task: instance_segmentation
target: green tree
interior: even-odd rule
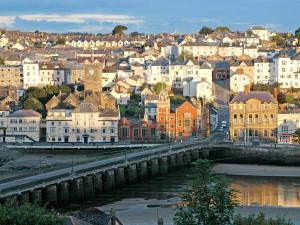
[[[56,43],[57,44],[65,44],[66,40],[64,37],[60,37],[60,39],[59,37]]]
[[[224,26],[225,27],[219,26],[221,27],[218,27],[214,30],[217,32],[230,32],[230,29],[229,28]]]
[[[115,27],[112,32],[113,35],[123,35],[125,30],[129,29],[127,27],[122,25],[119,25]]]
[[[298,143],[300,143],[300,128],[299,128],[295,131],[295,135],[297,135]]]
[[[0,58],[0,65],[4,65],[5,63],[3,58],[1,56]]]
[[[139,32],[133,32],[129,34],[131,37],[137,37],[141,35],[144,35],[139,33]]]
[[[259,215],[251,215],[247,217],[243,217],[239,215],[235,217],[234,224],[235,225],[293,225],[293,224],[290,220],[286,220],[284,217],[270,218],[266,218],[266,216],[262,213],[257,214]]]
[[[0,224],[3,225],[36,225],[40,224],[41,225],[62,225],[63,223],[57,216],[55,212],[54,211],[50,211],[42,207],[35,205],[28,204],[28,203],[20,205],[16,203],[10,202],[8,202],[8,203],[0,205]]]
[[[34,98],[29,98],[31,99],[27,99],[24,104],[24,109],[31,109],[36,111],[41,112],[44,110],[44,106],[43,105],[38,99]]]
[[[205,34],[205,35],[213,33],[214,30],[212,28],[205,26],[204,27],[203,26],[199,32],[199,34]]]
[[[175,225],[231,225],[233,221],[234,215],[234,208],[239,204],[235,199],[234,192],[230,187],[229,189],[229,184],[224,177],[212,174],[212,167],[211,163],[207,160],[199,160],[197,164],[198,177],[193,183],[191,187],[187,189],[183,195],[183,201],[182,206],[176,214],[174,219]]]
[[[300,26],[299,28],[295,30],[295,36],[300,39]]]
[[[272,36],[271,41],[272,41],[277,45],[275,46],[284,47],[285,45],[285,40],[281,35],[277,34],[274,36]]]
[[[191,55],[190,53],[186,51],[182,51],[180,55],[178,56],[177,60],[182,61],[193,59],[192,53]]]
[[[165,84],[167,83],[159,82],[155,84],[154,87],[154,92],[157,94],[161,93],[162,91],[166,90],[167,85]]]

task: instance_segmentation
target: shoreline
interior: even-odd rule
[[[276,177],[281,178],[279,177],[288,178],[300,178],[300,167],[292,166],[278,166],[266,165],[246,164],[215,164],[213,168],[213,172],[221,175],[238,176],[246,176],[253,177],[257,176],[262,177]]]

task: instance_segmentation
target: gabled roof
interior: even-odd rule
[[[92,113],[99,112],[98,108],[93,104],[91,103],[85,102],[81,102],[74,110],[73,112],[78,113]]]
[[[169,64],[169,60],[166,58],[162,57],[158,59],[151,64],[151,66],[168,66]]]

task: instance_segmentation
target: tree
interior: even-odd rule
[[[66,41],[65,38],[61,37],[60,39],[59,37],[56,43],[59,44],[65,44]]]
[[[227,27],[218,27],[214,30],[217,32],[230,32],[230,29]]]
[[[199,34],[205,34],[205,35],[213,33],[213,29],[209,27],[205,26],[204,27],[203,26],[199,32]]]
[[[295,31],[295,36],[300,39],[300,27],[296,30]]]
[[[180,55],[178,56],[177,60],[182,61],[193,59],[192,53],[191,55],[190,53],[186,51],[182,51]]]
[[[234,192],[229,186],[228,182],[226,181],[224,177],[212,174],[212,167],[211,163],[207,160],[201,160],[197,162],[198,170],[198,177],[193,183],[191,187],[187,189],[183,195],[183,205],[175,215],[174,221],[176,225],[231,225],[233,221],[234,215],[234,209],[238,204],[235,199]]]
[[[113,35],[123,35],[125,30],[129,29],[127,27],[122,25],[119,25],[115,27],[112,32]]]
[[[34,98],[29,98],[31,99],[26,100],[24,104],[24,109],[31,109],[35,111],[42,112],[44,110],[44,106],[43,105],[38,99]]]
[[[295,131],[295,135],[297,135],[298,143],[300,143],[300,128],[299,128]]]
[[[166,90],[166,84],[167,83],[159,82],[155,84],[154,87],[154,91],[157,95],[158,94],[163,91]]]
[[[281,35],[277,34],[274,36],[272,36],[271,41],[272,41],[277,45],[275,46],[284,47],[285,43],[285,40]]]
[[[236,216],[234,221],[234,225],[292,225],[294,224],[290,221],[282,217],[277,217],[276,219],[272,218],[266,218],[266,217],[263,213],[259,213],[256,217],[256,215],[251,215],[247,217],[241,217],[240,215]]]
[[[129,34],[131,37],[137,37],[141,35],[144,35],[138,32],[133,32]]]
[[[1,57],[0,58],[0,65],[4,65],[5,63],[4,59]]]
[[[56,215],[55,211],[50,211],[43,207],[40,207],[36,205],[32,205],[28,203],[20,205],[14,202],[9,202],[4,204],[0,205],[0,224],[3,225],[35,225],[39,224],[48,225],[62,225],[63,223]]]

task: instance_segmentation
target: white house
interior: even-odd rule
[[[183,96],[190,97],[202,98],[208,100],[206,101],[210,101],[213,100],[213,96],[212,83],[209,82],[205,79],[203,78],[197,77],[195,78],[186,78],[183,82]]]
[[[117,100],[117,104],[120,105],[127,105],[129,100],[130,100],[130,93],[117,92],[113,87],[112,91],[110,91],[110,94]]]
[[[244,92],[245,88],[245,86],[249,85],[250,87],[250,77],[242,72],[241,70],[237,70],[237,72],[233,75],[230,78],[230,90],[237,93],[238,92]]]
[[[28,89],[30,87],[36,87],[40,85],[41,83],[41,81],[39,71],[39,63],[26,63],[26,61],[23,65],[23,87],[24,89]]]
[[[153,62],[150,66],[150,71],[148,75],[147,82],[149,84],[153,85],[159,82],[161,82],[169,84],[169,85],[172,84],[173,79],[169,76],[169,60],[166,58],[162,57],[157,60]]]
[[[259,26],[254,26],[249,30],[251,30],[253,34],[257,35],[260,39],[265,41],[269,40],[271,36],[271,32],[265,27]]]
[[[38,142],[40,139],[40,126],[41,114],[35,111],[30,109],[31,110],[20,110],[13,113],[7,116],[7,125],[5,141],[8,142]]]
[[[272,85],[273,84],[277,81],[277,77],[275,75],[275,70],[274,66],[273,61],[272,59],[261,56],[254,60],[254,70],[253,74],[254,84],[268,84]]]
[[[277,137],[278,143],[284,143],[291,144],[294,142],[298,142],[297,138],[298,138],[296,134],[295,133],[300,127],[300,111],[298,110],[284,110],[286,111],[282,111],[278,112],[277,120],[278,122],[278,127],[277,131],[278,139]]]
[[[9,107],[5,105],[1,104],[0,105],[0,142],[5,142],[5,138],[4,135],[6,134],[7,124],[7,118],[10,112]]]

